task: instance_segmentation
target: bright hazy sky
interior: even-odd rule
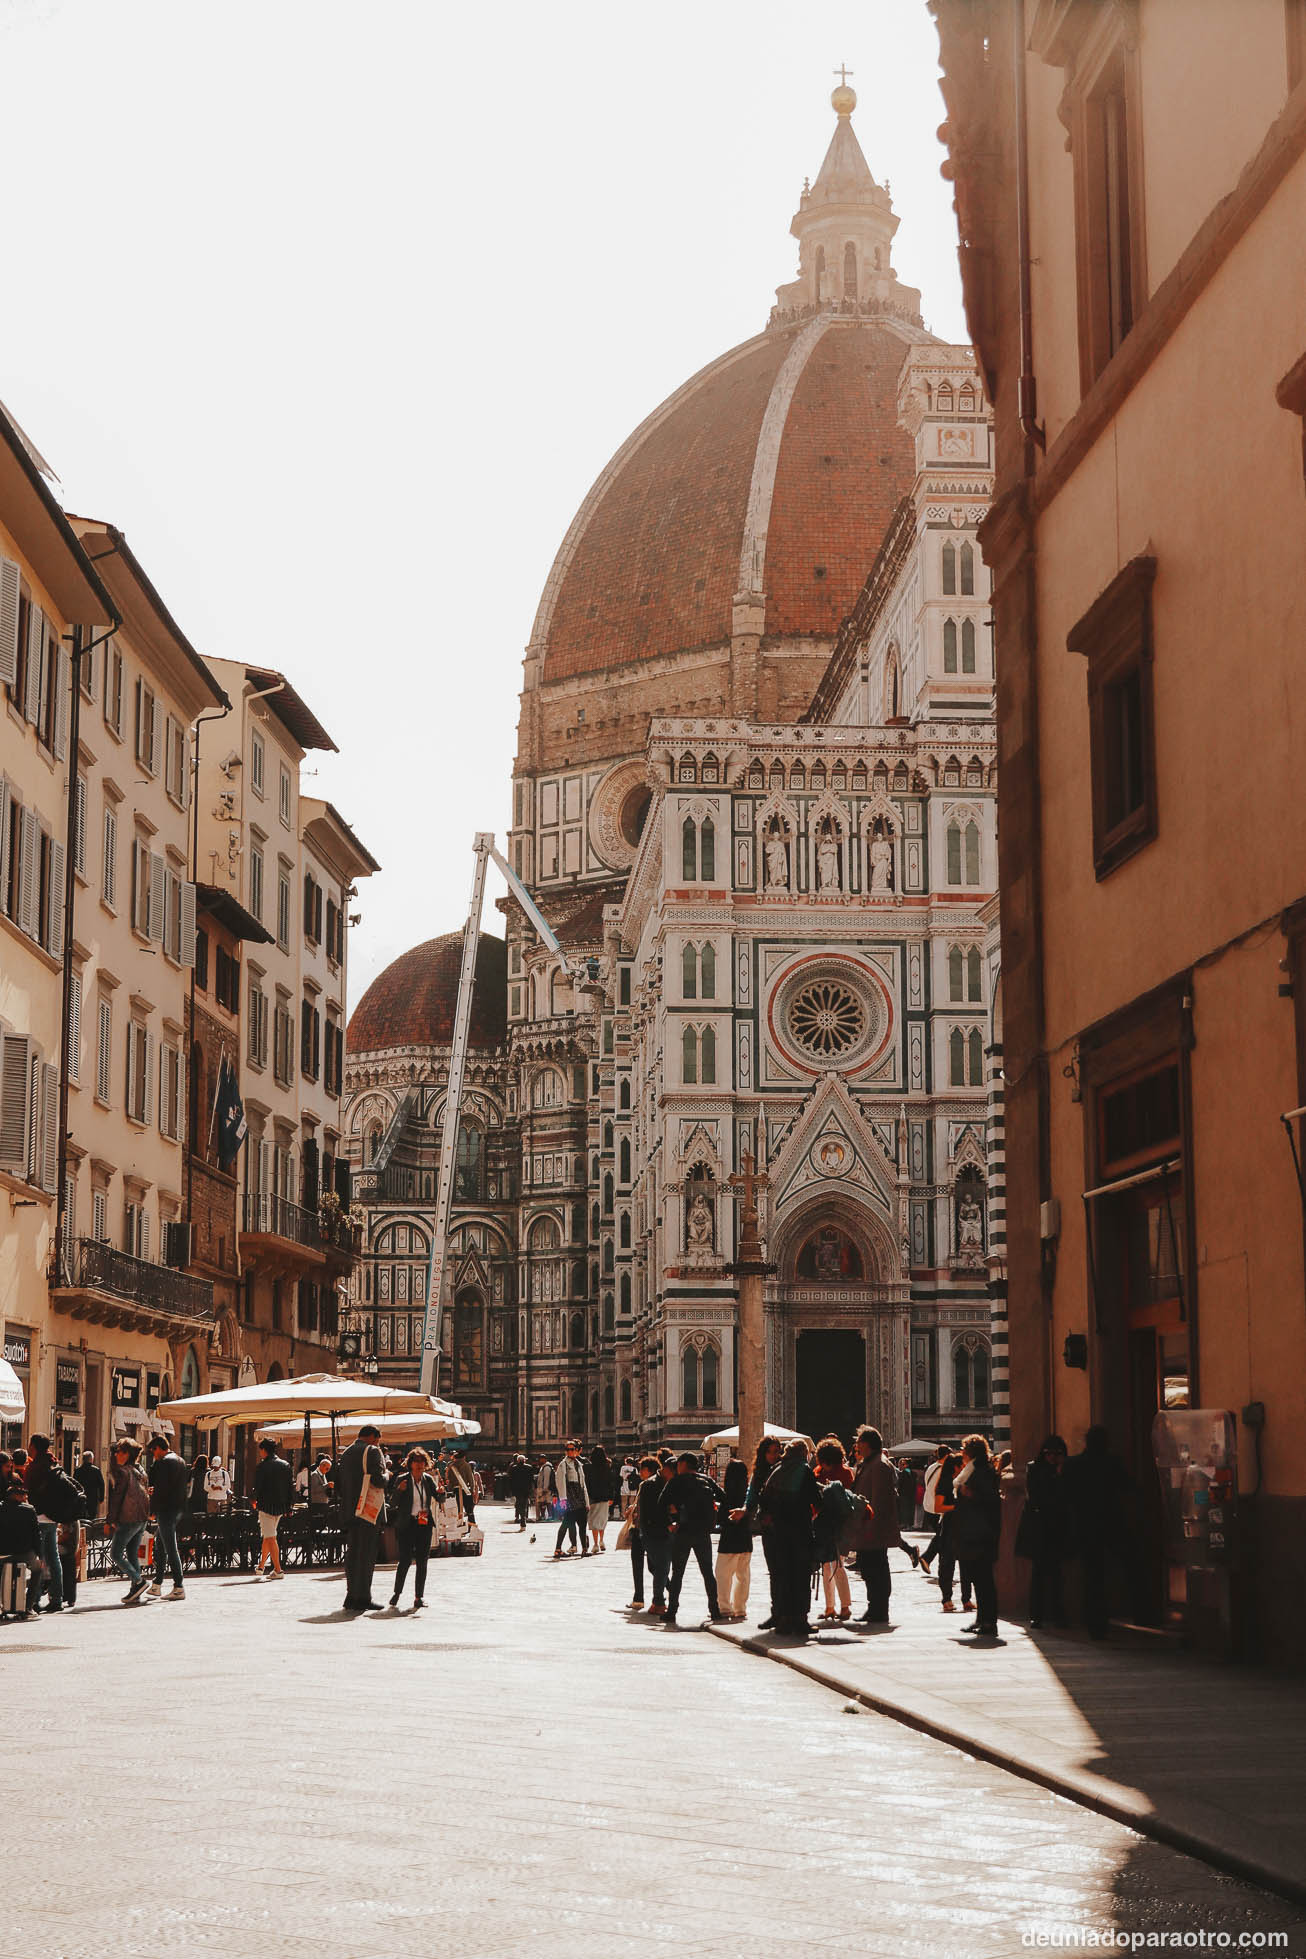
[[[474,830],[505,828],[523,650],[552,557],[585,490],[630,429],[694,370],[763,327],[776,287],[797,271],[789,220],[832,135],[831,70],[846,61],[860,100],[853,127],[901,217],[894,262],[936,333],[964,339],[950,189],[939,176],[937,42],[924,0],[657,0],[472,0],[0,0],[5,266],[0,395],[59,476],[66,507],[118,523],[198,650],[285,669],[339,745],[339,756],[309,756],[305,787],[334,801],[384,867],[362,890],[351,950],[351,1005],[377,970],[410,944],[463,923]]]

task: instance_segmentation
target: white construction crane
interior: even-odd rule
[[[421,1393],[436,1393],[442,1333],[447,1252],[455,1176],[464,1074],[468,1044],[487,861],[493,859],[545,945],[559,960],[570,977],[578,977],[554,933],[523,884],[496,847],[493,833],[477,833],[474,838],[475,866],[470,905],[464,931],[461,966],[442,1130],[435,1219],[428,1270],[420,1382]],[[589,962],[588,979],[597,981],[597,962]]]

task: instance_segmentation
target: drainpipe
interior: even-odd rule
[[[1033,475],[1033,447],[1046,450],[1046,431],[1037,421],[1037,388],[1033,365],[1028,159],[1028,134],[1026,96],[1024,0],[1013,0],[1013,80],[1016,151],[1016,203],[1018,259],[1020,368],[1018,382],[1018,405],[1019,425],[1026,442],[1025,476]]]
[[[103,634],[82,645],[83,628],[74,627],[70,664],[72,688],[68,736],[69,760],[65,836],[65,879],[63,899],[63,952],[62,961],[56,1213],[53,1264],[54,1284],[61,1284],[65,1277],[66,1195],[68,1148],[68,1106],[71,1036],[72,968],[76,886],[75,861],[77,794],[80,777],[79,754],[81,681],[82,661],[114,635],[119,623],[116,619]]]

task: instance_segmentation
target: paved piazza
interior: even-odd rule
[[[629,1565],[624,1554],[552,1564],[543,1528],[532,1546],[488,1507],[485,1557],[433,1564],[427,1611],[344,1619],[340,1574],[192,1580],[186,1603],[122,1610],[117,1582],[85,1585],[78,1608],[53,1621],[0,1628],[4,1752],[14,1813],[3,1886],[6,1949],[50,1959],[108,1959],[176,1951],[256,1959],[409,1959],[748,1959],[781,1953],[983,1959],[1026,1952],[1022,1932],[1074,1926],[1180,1932],[1288,1933],[1280,1952],[1306,1956],[1306,1915],[882,1716],[847,1713],[838,1694],[697,1630],[694,1578],[680,1629],[628,1617]]]

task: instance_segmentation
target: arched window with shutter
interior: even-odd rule
[[[715,999],[715,953],[713,945],[709,943],[703,947],[700,960],[701,976],[701,994],[704,999]]]
[[[961,672],[973,675],[976,671],[976,643],[975,624],[973,618],[967,618],[962,621],[961,636]]]
[[[965,834],[965,882],[969,885],[978,885],[980,881],[980,837],[977,825],[973,821],[966,823]]]
[[[974,548],[968,540],[962,544],[959,555],[960,561],[960,582],[961,594],[965,596],[974,596]]]
[[[697,836],[696,827],[692,818],[687,816],[682,824],[682,871],[683,879],[688,882],[695,881],[697,876]]]
[[[715,880],[715,838],[714,827],[710,818],[705,818],[700,829],[700,879],[706,883]]]
[[[696,1032],[691,1025],[686,1024],[682,1033],[682,1084],[687,1085],[696,1085],[698,1081],[698,1048]]]
[[[955,544],[950,539],[942,546],[942,591],[945,596],[955,596],[957,591],[957,564]]]
[[[943,632],[943,664],[945,673],[955,674],[958,670],[957,625],[955,619],[949,618],[944,621]]]
[[[688,1001],[697,998],[697,957],[693,946],[687,943],[682,950],[682,997]]]

